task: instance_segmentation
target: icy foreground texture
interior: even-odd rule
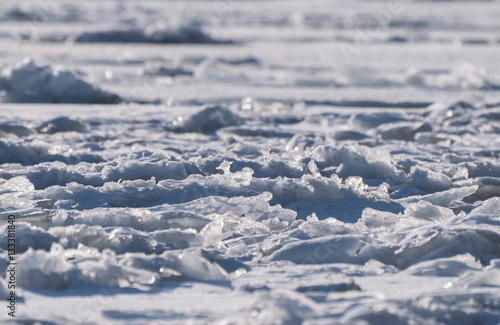
[[[401,10],[381,17],[376,14],[388,8],[384,1],[358,2],[279,2],[147,1],[69,2],[44,10],[36,0],[20,5],[10,1],[0,14],[5,30],[0,30],[0,45],[5,49],[0,78],[0,219],[0,297],[7,298],[7,215],[16,214],[18,322],[29,324],[500,324],[500,101],[499,82],[498,1],[464,2],[421,1],[403,2]],[[370,40],[360,45],[358,31],[371,30]],[[19,27],[31,19],[37,32]],[[385,20],[378,35],[372,24]],[[8,316],[2,311],[0,322],[8,324]],[[231,39],[232,43],[219,44],[218,39]],[[130,103],[117,101],[122,98],[134,98]],[[199,26],[182,30],[174,26]]]

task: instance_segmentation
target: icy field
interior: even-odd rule
[[[0,15],[0,266],[0,324],[500,324],[500,19],[500,1],[291,1],[277,0],[135,1],[3,0]],[[16,216],[16,318],[8,315],[8,215]]]

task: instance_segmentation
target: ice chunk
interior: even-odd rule
[[[71,119],[67,117],[58,117],[60,118],[53,119],[43,123],[35,129],[39,132],[44,133],[53,134],[59,132],[68,132],[72,131],[79,132],[88,131],[87,127],[79,120]]]
[[[209,246],[222,247],[222,240],[227,238],[231,236],[233,232],[233,229],[227,227],[227,224],[232,222],[237,224],[238,220],[230,213],[226,213],[223,215],[216,215],[212,217],[214,220],[208,224],[200,231],[200,235],[204,238],[204,246]]]
[[[185,276],[194,278],[199,280],[206,281],[225,281],[229,280],[229,276],[226,271],[217,264],[210,262],[195,251],[188,252],[182,253],[179,257],[177,269],[180,272]]]
[[[485,201],[480,205],[471,211],[464,219],[469,220],[479,224],[487,224],[496,225],[500,224],[500,217],[499,213],[500,209],[500,197],[495,197],[489,199]]]
[[[208,261],[199,250],[191,249],[186,249],[182,251],[173,251],[165,252],[160,255],[148,255],[133,253],[128,253],[120,257],[119,265],[123,266],[127,269],[133,268],[135,272],[146,270],[162,277],[169,279],[179,279],[182,274],[182,278],[189,278],[204,281],[225,281],[229,280],[228,273],[214,261]],[[114,258],[113,252],[107,252],[108,255]]]
[[[15,222],[16,238],[16,253],[22,253],[30,248],[37,249],[49,250],[53,243],[57,242],[57,239],[49,233],[42,229],[24,222]],[[7,251],[8,237],[9,233],[7,228],[9,224],[0,227],[0,247],[6,251]]]
[[[88,83],[80,78],[76,74],[61,67],[41,66],[36,65],[33,60],[28,58],[10,67],[3,69],[0,74],[0,90],[4,90],[4,94],[0,100],[6,102],[30,102],[53,103],[115,103],[120,100],[119,96],[102,90]]]
[[[223,127],[234,125],[239,122],[239,117],[229,109],[223,106],[215,105],[206,105],[198,112],[186,118],[182,122],[177,129],[178,131],[189,132],[203,132],[201,133],[213,132]]]
[[[29,179],[33,184],[37,190],[42,189],[46,189],[51,186],[65,184],[69,179],[72,175],[72,171],[65,163],[61,162],[53,162],[49,163],[40,163],[35,167],[30,169],[30,171],[27,175]],[[60,194],[59,199],[66,199],[70,198],[56,188],[52,189]],[[50,195],[48,190],[46,194]],[[52,198],[56,198],[53,195]]]
[[[480,287],[496,287],[496,288],[500,287],[500,271],[497,267],[497,269],[493,269],[471,275],[459,283],[467,288]]]
[[[371,229],[381,228],[387,231],[394,229],[395,225],[398,223],[401,216],[390,212],[380,211],[369,208],[365,208],[362,213],[361,219],[357,222]]]
[[[385,324],[404,325],[416,320],[416,322],[424,322],[417,313],[411,314],[406,310],[403,311],[401,306],[397,304],[392,305],[384,302],[381,302],[377,304],[360,304],[355,306],[343,313],[339,324]]]
[[[413,275],[424,276],[443,276],[447,277],[454,276],[459,276],[472,271],[480,270],[482,267],[481,263],[473,256],[469,253],[461,255],[457,255],[453,257],[437,259],[435,260],[421,262],[413,265],[404,271]]]
[[[473,194],[477,191],[478,187],[477,185],[473,186],[457,188],[453,188],[449,190],[427,195],[421,198],[435,205],[447,207],[451,206],[451,203],[457,200],[461,200],[466,197]]]
[[[390,153],[381,149],[375,149],[355,144],[343,145],[339,147],[324,146],[320,146],[312,152],[312,156],[317,162],[322,162],[324,167],[330,165],[339,166],[338,171],[338,175],[342,177],[359,176],[366,178],[379,179],[388,179],[400,176],[402,172],[398,170],[392,160]]]
[[[424,132],[428,132],[432,131],[432,127],[429,123],[415,122],[397,122],[393,123],[387,123],[380,126],[375,129],[374,133],[378,135],[382,138],[388,140],[392,139],[396,140],[413,141],[417,133]]]
[[[222,171],[226,177],[223,177],[226,179],[229,186],[239,186],[237,185],[250,186],[254,172],[250,167],[244,167],[241,172],[231,173],[230,168],[232,162],[225,161],[221,163],[217,169]]]
[[[397,258],[396,266],[404,268],[416,263],[418,261],[422,261],[455,256],[456,255],[469,253],[476,258],[485,258],[489,255],[493,256],[496,255],[498,238],[488,238],[480,231],[474,229],[468,230],[460,229],[440,230],[432,229],[418,233],[417,227],[414,231],[409,233],[408,236],[400,241],[401,248],[395,251]]]
[[[115,253],[119,254],[123,254],[127,252],[144,252],[149,254],[154,252],[154,246],[156,242],[150,240],[150,238],[145,234],[133,229],[123,228],[115,228],[109,232],[109,239],[110,247]]]
[[[500,259],[493,259],[490,263],[486,268],[481,269],[476,272],[471,272],[458,280],[455,284],[465,288],[484,287],[500,287]]]
[[[29,179],[23,176],[16,176],[0,184],[0,208],[7,212],[12,213],[18,209],[22,211],[27,209],[34,208],[35,203],[32,199],[35,189],[33,185],[29,180]],[[8,215],[6,212],[2,217],[6,219]]]
[[[159,243],[167,245],[177,249],[182,249],[190,247],[200,246],[202,243],[201,235],[198,234],[195,229],[191,228],[181,230],[179,229],[171,229],[155,231],[151,235],[154,240]]]
[[[158,274],[142,269],[137,269],[123,265],[119,265],[115,253],[107,249],[102,252],[102,256],[98,261],[86,260],[81,261],[77,265],[81,272],[82,277],[97,283],[108,285],[121,287],[152,286],[156,285],[159,280]]]
[[[19,261],[18,264],[23,266],[18,268],[18,274],[17,282],[19,286],[23,287],[59,290],[63,290],[67,288],[69,284],[68,279],[69,275],[75,270],[72,266],[66,262],[63,255],[65,249],[59,244],[53,244],[51,248],[50,252],[39,250],[35,251],[30,249],[19,257]]]
[[[381,262],[377,260],[371,259],[370,258],[363,266],[362,272],[367,275],[372,275],[393,274],[399,271],[398,270],[398,269],[392,265],[388,265]]]
[[[323,237],[318,239],[306,240],[292,243],[285,246],[272,254],[268,259],[273,261],[286,260],[298,264],[310,264],[333,263],[350,263],[357,264],[366,262],[365,258],[358,256],[358,252],[367,244],[363,241],[363,237],[358,235],[332,235],[334,236]]]
[[[192,165],[185,162],[179,161],[165,153],[160,151],[154,152],[146,150],[132,153],[123,156],[117,157],[112,164],[107,164],[102,170],[103,179],[107,181],[130,180],[135,180],[139,179],[146,180],[150,180],[153,176],[156,180],[171,179],[185,179],[188,175],[186,168]]]
[[[488,161],[476,162],[470,162],[464,165],[468,170],[470,177],[500,177],[500,163],[495,161],[492,162]]]
[[[299,187],[297,191],[297,199],[313,199],[323,201],[334,201],[341,198],[345,196],[346,192],[341,186],[340,181],[337,177],[325,178],[327,177],[316,177],[309,175],[303,175],[298,183]]]
[[[410,196],[396,200],[403,204],[414,203],[423,200],[435,205],[443,207],[450,207],[451,204],[456,201],[459,201],[475,193],[478,189],[478,185],[471,186],[464,186],[457,188],[451,188],[451,189],[422,196]]]
[[[98,249],[100,252],[104,249],[111,249],[117,253],[135,252],[154,253],[160,253],[167,249],[182,249],[201,245],[202,240],[195,230],[191,228],[181,230],[179,229],[171,229],[154,231],[147,233],[124,227],[104,228],[98,226],[76,225],[62,227],[53,227],[49,231],[54,237],[59,238],[60,243],[69,248],[76,248],[82,244],[89,247]]]
[[[353,128],[358,130],[363,131],[382,125],[387,124],[399,122],[406,122],[407,118],[404,114],[396,112],[377,112],[375,113],[361,113],[353,115],[349,120],[349,125]]]
[[[273,229],[280,229],[288,225],[277,218],[262,220],[262,222],[256,221],[249,217],[245,216],[241,216],[239,217],[232,213],[229,212],[222,215],[216,214],[209,216],[213,220],[200,231],[200,234],[203,238],[204,246],[225,247],[222,243],[223,240],[236,235],[251,235],[259,233],[266,233]],[[238,248],[243,251],[247,246]]]
[[[444,103],[438,102],[434,104],[430,107],[430,120],[435,123],[440,124],[446,126],[460,126],[470,124],[472,121],[471,117],[477,109],[474,105],[466,101],[459,101],[449,105]]]
[[[436,172],[424,167],[420,166],[412,166],[410,174],[408,175],[413,182],[416,187],[427,192],[434,192],[447,190],[451,187],[452,183],[451,179],[447,176],[441,173]]]
[[[51,235],[59,239],[60,243],[67,248],[76,248],[80,245],[84,245],[87,247],[95,248],[99,250],[102,250],[110,247],[110,241],[108,236],[102,227],[97,226],[77,225],[69,225],[71,226],[59,227],[53,227],[48,231]]]
[[[426,201],[419,201],[421,202],[409,204],[406,208],[405,212],[405,216],[410,217],[426,220],[442,220],[455,217],[455,215],[451,209],[445,207],[439,206],[434,205]]]
[[[471,197],[477,200],[485,201],[491,198],[500,197],[500,178],[492,177],[481,177],[476,179],[479,187],[475,194]]]
[[[156,179],[160,181],[164,179],[182,179],[187,177],[186,164],[181,162],[171,161],[148,162],[146,161],[131,161],[124,159],[120,159],[117,166],[113,166],[109,165],[103,168],[102,173],[104,180],[111,181],[117,181],[121,179],[126,180],[132,180],[131,182],[138,180],[149,180],[152,178]]]
[[[158,274],[161,280],[182,280],[182,275],[177,271],[167,266],[170,260],[169,258],[165,259],[160,256],[154,255],[147,255],[140,253],[126,253],[120,258],[119,265],[125,267],[139,269],[143,269]]]
[[[34,185],[30,181],[29,179],[23,176],[16,176],[6,181],[5,183],[1,184],[0,190],[0,194],[12,192],[16,193],[16,196],[21,196],[24,194],[28,194],[34,191],[35,189]]]
[[[255,301],[249,309],[247,319],[256,324],[270,324],[274,323],[285,324],[300,324],[306,319],[322,315],[321,311],[313,301],[303,295],[296,292],[285,290],[275,290],[268,292],[257,291]]]

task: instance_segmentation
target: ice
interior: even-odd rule
[[[284,290],[282,291],[276,291],[269,293],[264,292],[259,294],[254,304],[249,308],[247,317],[251,322],[263,324],[277,322],[285,324],[297,324],[303,322],[305,319],[313,317],[317,315],[321,315],[321,312],[310,299],[293,292]]]
[[[452,210],[447,208],[435,205],[423,200],[417,203],[412,203],[407,206],[405,212],[405,216],[426,220],[445,220],[449,218],[456,217]]]
[[[71,225],[66,227],[54,227],[48,231],[51,235],[59,239],[59,243],[66,248],[78,248],[79,245],[83,245],[100,250],[102,250],[110,247],[110,241],[104,229],[97,226],[75,225]]]
[[[415,187],[426,192],[443,191],[448,190],[452,186],[452,182],[450,178],[442,173],[438,173],[429,169],[418,167],[412,166],[409,176]]]
[[[91,104],[100,103],[117,103],[120,99],[118,96],[102,90],[88,83],[82,79],[76,74],[59,66],[54,67],[48,66],[39,66],[31,58],[27,58],[11,66],[3,69],[0,74],[0,89],[4,92],[1,99],[4,102],[17,102],[64,103],[87,103]]]
[[[468,274],[458,281],[457,285],[465,287],[500,287],[499,274],[498,260],[493,260],[488,267],[484,270],[472,273],[472,272]]]
[[[328,1],[104,1],[29,1],[5,3],[0,13],[0,253],[0,297],[8,298],[9,230],[13,230],[9,215],[15,215],[17,321],[28,324],[431,324],[500,324],[500,200],[500,81],[498,29],[498,1]],[[11,321],[5,312],[0,313],[0,324]]]
[[[159,276],[152,272],[145,270],[141,270],[125,266],[126,265],[119,265],[114,253],[109,250],[103,250],[99,260],[98,261],[88,260],[84,260],[76,264],[81,272],[81,277],[100,284],[122,287],[128,287],[145,285],[146,286],[154,286],[159,280]]]
[[[198,112],[190,116],[180,119],[176,125],[179,131],[188,132],[212,132],[224,127],[233,125],[237,123],[239,119],[237,115],[227,108],[219,105],[207,105]]]
[[[467,215],[467,219],[473,220],[479,223],[492,224],[496,224],[500,221],[496,213],[500,207],[500,200],[497,196],[484,201],[479,206],[474,209]]]
[[[177,66],[171,63],[163,63],[160,61],[151,61],[146,63],[143,73],[148,75],[161,76],[173,77],[178,76],[189,76],[193,75],[193,72],[180,66]]]
[[[452,87],[465,89],[470,88],[481,88],[487,86],[488,82],[486,75],[486,71],[467,63],[463,63],[451,69],[453,70],[448,74],[439,75],[434,82],[436,86],[446,88],[452,88]]]
[[[471,186],[469,187],[455,188],[445,191],[427,195],[422,198],[424,200],[429,202],[433,204],[442,206],[449,207],[453,201],[462,199],[473,194],[477,191],[478,187],[476,186]]]
[[[226,281],[229,279],[228,275],[225,270],[215,263],[211,263],[206,259],[201,256],[198,252],[194,251],[189,252],[189,251],[179,256],[177,261],[173,262],[175,263],[173,268],[176,269],[184,275],[193,278],[204,281]]]
[[[364,263],[363,257],[359,256],[356,252],[360,251],[365,244],[362,236],[344,235],[336,235],[322,238],[293,243],[286,245],[282,248],[270,256],[270,260],[287,260],[299,264],[338,263]]]
[[[389,230],[393,229],[397,225],[400,220],[401,216],[393,213],[380,211],[369,208],[365,208],[362,213],[360,220],[358,221],[360,224],[369,228],[378,228],[382,227],[384,229]]]
[[[416,261],[421,261],[453,256],[468,253],[472,254],[477,258],[487,262],[495,253],[496,247],[496,239],[491,240],[482,235],[480,231],[457,229],[456,231],[443,229],[431,231],[419,238],[415,236],[402,241],[403,246],[395,252],[398,257],[397,266],[404,267],[409,265]]]
[[[20,257],[19,262],[23,267],[18,269],[17,278],[18,286],[30,288],[38,288],[58,290],[65,290],[69,285],[69,275],[75,270],[67,263],[62,255],[63,249],[59,244],[53,244],[49,252],[39,250],[35,251],[30,249]]]
[[[18,253],[22,253],[26,251],[31,248],[36,249],[42,249],[49,250],[52,245],[52,243],[57,242],[57,239],[42,229],[38,227],[23,222],[19,222],[16,226],[16,235],[19,235],[18,239],[16,242],[16,249]],[[0,229],[4,231],[1,233],[0,237],[3,241],[1,245],[1,249],[7,250],[8,236],[8,225],[3,225]]]
[[[190,166],[184,162],[180,162],[167,156],[159,159],[155,157],[149,157],[145,155],[142,158],[136,157],[142,153],[137,153],[118,158],[114,163],[104,167],[101,172],[104,180],[110,181],[127,180],[134,180],[138,179],[149,180],[153,177],[159,181],[166,179],[185,179],[189,174],[185,168]]]
[[[33,185],[26,177],[22,176],[16,176],[0,184],[0,195],[2,196],[2,200],[0,202],[0,208],[11,211],[18,211],[27,212],[35,206],[35,202],[29,199],[34,189]],[[1,218],[6,221],[8,215],[4,214]]]
[[[323,146],[316,148],[312,154],[313,158],[320,162],[322,166],[338,166],[338,175],[342,177],[359,176],[366,178],[382,179],[399,177],[402,173],[395,166],[389,153],[383,150],[378,149],[374,149],[356,144],[350,145],[343,145],[337,148],[329,146]]]
[[[401,313],[398,307],[387,305],[381,303],[374,306],[358,306],[350,310],[345,313],[345,319],[340,321],[341,323],[352,322],[382,324],[388,323],[401,325],[406,324],[411,320],[418,321],[425,321],[419,315],[409,314],[408,311]]]
[[[9,124],[0,124],[0,132],[14,134],[20,137],[29,135],[33,133],[33,131],[26,127],[21,125]]]
[[[10,291],[8,290],[8,286],[5,280],[4,279],[0,279],[0,298],[2,299],[6,299],[10,298]]]
[[[410,141],[414,139],[418,133],[424,132],[428,132],[432,131],[432,127],[429,123],[413,122],[401,122],[397,123],[387,123],[382,125],[373,132],[382,138],[389,140],[393,139],[404,140]]]
[[[66,117],[60,117],[43,123],[35,129],[41,133],[47,133],[51,134],[59,132],[67,132],[72,131],[81,132],[89,130],[82,122],[77,120],[73,120]]]
[[[379,112],[375,113],[361,113],[354,115],[350,118],[349,123],[353,128],[359,129],[363,131],[369,129],[382,125],[389,123],[393,123],[404,122],[407,120],[403,114],[395,112]]]
[[[422,262],[414,265],[405,271],[413,275],[426,276],[442,276],[446,277],[453,276],[459,276],[464,274],[471,273],[471,271],[480,270],[482,266],[472,255],[468,254],[454,256],[453,258],[445,258]]]

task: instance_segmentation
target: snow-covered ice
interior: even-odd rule
[[[500,1],[264,1],[32,1],[6,1],[0,12],[0,246],[0,298],[8,299],[8,215],[16,215],[17,307],[15,320],[4,309],[0,314],[1,324],[389,324],[500,324],[500,49]]]
[[[3,102],[33,102],[37,103],[41,102],[54,103],[111,103],[120,101],[119,96],[103,91],[89,84],[75,75],[75,74],[60,67],[53,68],[49,66],[37,66],[35,62],[29,58],[27,58],[11,67],[5,68],[2,72],[0,79],[0,87],[3,94],[1,98]]]

